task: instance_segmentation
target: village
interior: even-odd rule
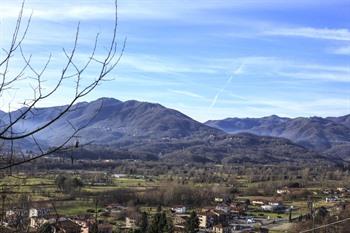
[[[222,233],[289,232],[281,230],[284,226],[314,218],[320,215],[335,215],[350,207],[348,200],[350,196],[350,190],[344,187],[339,187],[335,189],[324,189],[314,193],[314,196],[322,196],[322,200],[314,201],[309,197],[304,207],[290,205],[291,202],[282,201],[285,195],[301,192],[302,188],[294,187],[282,187],[275,190],[274,198],[254,198],[246,199],[238,197],[233,200],[228,197],[215,197],[207,207],[195,208],[186,205],[147,207],[131,207],[116,203],[111,203],[102,207],[92,206],[83,214],[67,216],[63,216],[58,213],[54,206],[47,207],[39,202],[31,205],[18,206],[6,210],[2,209],[0,231],[2,233],[15,233],[20,225],[26,226],[26,232],[86,233],[145,232],[154,221],[156,215],[164,215],[171,226],[169,232],[181,233],[188,232],[188,225],[195,219],[193,228],[198,232]],[[46,232],[45,229],[52,229]]]

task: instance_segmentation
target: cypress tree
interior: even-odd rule
[[[198,232],[199,224],[199,220],[197,216],[196,212],[192,211],[190,215],[190,216],[186,222],[185,228],[185,232],[188,233],[194,233]]]

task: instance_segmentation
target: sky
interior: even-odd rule
[[[133,99],[150,102],[155,102],[180,111],[201,122],[211,119],[220,119],[228,117],[260,117],[274,114],[287,117],[312,116],[340,116],[350,113],[350,0],[295,0],[291,1],[271,0],[195,0],[118,0],[118,52],[122,49],[123,40],[127,39],[125,50],[118,66],[108,76],[109,81],[104,82],[83,100],[89,101],[102,97],[112,97],[124,101]],[[26,0],[25,5],[25,19],[32,13],[32,19],[28,33],[23,45],[24,54],[32,55],[33,67],[42,67],[50,53],[52,58],[45,74],[45,87],[48,91],[57,79],[57,75],[63,68],[65,58],[61,48],[72,49],[77,25],[80,21],[79,44],[76,59],[77,64],[81,64],[89,58],[93,46],[96,33],[100,33],[99,41],[96,57],[104,57],[112,34],[114,19],[114,1],[110,0]],[[0,48],[8,48],[9,41],[21,3],[17,0],[0,0]],[[13,107],[20,106],[21,100],[31,97],[30,81],[22,81],[17,87],[2,94],[0,102],[1,109],[7,109],[10,101]],[[42,103],[42,106],[62,105],[68,102],[74,92],[72,82],[66,81],[56,95]],[[98,73],[98,64],[92,64],[84,75],[84,82],[89,83]],[[22,64],[18,53],[9,66],[13,72],[18,71]],[[0,59],[5,55],[0,52]]]

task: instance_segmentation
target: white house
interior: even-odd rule
[[[325,201],[328,202],[334,202],[338,201],[338,198],[336,197],[326,197]]]
[[[219,204],[221,205],[218,205],[214,208],[217,210],[222,211],[226,213],[228,213],[230,210],[230,206],[223,204]]]
[[[180,206],[182,207],[175,207],[171,208],[172,211],[178,214],[182,214],[186,213],[187,209],[185,206]]]
[[[284,189],[277,189],[276,192],[278,194],[282,194],[280,195],[285,194],[289,194],[290,192],[291,191],[287,188],[282,188]]]
[[[29,218],[36,217],[40,216],[39,215],[39,213],[38,209],[32,208],[29,210]]]

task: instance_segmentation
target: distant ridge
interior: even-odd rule
[[[308,149],[303,144],[297,144],[285,139],[267,136],[258,136],[246,133],[237,135],[231,135],[224,132],[227,122],[220,123],[208,122],[207,125],[196,121],[178,111],[167,108],[159,104],[143,102],[132,100],[123,102],[112,98],[103,98],[90,102],[82,102],[74,105],[73,109],[47,129],[37,134],[36,138],[48,147],[58,145],[73,133],[71,124],[78,128],[89,123],[79,134],[79,141],[83,144],[89,142],[89,146],[78,149],[74,152],[79,158],[87,158],[92,159],[101,158],[162,160],[180,163],[195,162],[235,163],[271,164],[280,163],[312,163],[316,161],[323,163],[332,163],[332,161],[319,153]],[[42,108],[34,110],[32,115],[21,121],[15,130],[24,132],[44,123],[51,119],[61,110],[62,106]],[[288,119],[273,116],[266,119],[269,123],[266,132],[279,132],[279,128],[272,129]],[[249,130],[262,125],[254,120],[249,120],[238,123],[239,127],[234,125],[228,132],[237,128],[244,129],[239,132]],[[35,150],[35,144],[29,146],[27,141],[25,149]],[[6,122],[6,114],[1,117]],[[19,114],[19,110],[10,114]],[[348,122],[343,118],[340,122]],[[335,121],[327,120],[336,124]]]
[[[350,159],[350,115],[338,117],[329,117],[325,118],[317,117],[308,117],[289,118],[274,116],[258,118],[229,118],[221,120],[214,120],[204,123],[207,125],[224,131],[231,134],[235,134],[243,132],[251,133],[256,135],[260,135],[286,138],[294,142],[307,148],[328,154],[339,155],[343,158]]]

